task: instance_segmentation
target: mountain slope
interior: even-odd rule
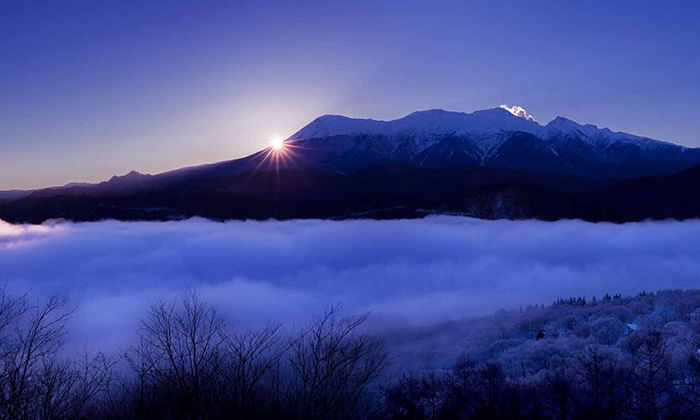
[[[127,193],[93,189],[89,187],[74,187],[57,195],[33,194],[0,206],[0,218],[12,222],[29,222],[36,223],[55,218],[83,221],[107,219],[132,220],[166,220],[198,216],[216,219],[367,218],[413,218],[433,214],[455,214],[488,219],[530,219],[554,220],[576,218],[591,221],[622,222],[670,218],[683,219],[700,217],[700,196],[687,188],[700,182],[700,166],[669,176],[601,183],[560,176],[552,177],[507,170],[481,167],[462,167],[431,169],[404,165],[374,167],[346,174],[307,170],[260,171],[228,174],[195,179],[183,178],[167,187],[150,190],[141,189]]]
[[[473,164],[483,166],[516,169],[545,174],[568,174],[587,179],[625,178],[672,173],[700,163],[700,151],[660,141],[599,128],[593,125],[582,125],[560,116],[543,127],[532,119],[521,118],[500,107],[468,114],[438,110],[421,111],[393,121],[379,121],[328,115],[318,118],[290,137],[287,142],[304,150],[313,150],[321,156],[295,167],[307,166],[347,172],[382,163],[404,163],[428,167],[445,167]]]
[[[438,110],[416,112],[395,121],[379,121],[326,115],[317,119],[286,140],[282,150],[266,149],[246,157],[152,175],[133,172],[96,184],[75,184],[38,190],[0,192],[0,219],[16,222],[40,222],[48,219],[95,220],[110,218],[126,220],[159,220],[196,216],[224,219],[387,217],[420,217],[432,213],[452,213],[484,218],[538,218],[546,220],[577,218],[594,221],[635,221],[647,218],[700,218],[700,196],[692,188],[700,178],[700,150],[578,123],[559,117],[543,126],[518,107],[521,117],[501,108],[465,114]]]

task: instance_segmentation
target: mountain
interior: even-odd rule
[[[599,128],[593,125],[582,125],[560,116],[543,126],[539,124],[521,108],[517,107],[526,117],[520,117],[503,107],[474,112],[470,114],[440,110],[419,111],[393,121],[380,121],[329,115],[318,118],[286,140],[288,145],[301,149],[303,166],[345,172],[349,172],[378,164],[409,164],[414,166],[435,168],[469,165],[520,170],[544,174],[566,174],[588,179],[625,178],[672,173],[700,163],[700,149],[692,149],[670,143]]]
[[[483,218],[536,218],[546,220],[577,218],[593,221],[625,222],[651,219],[700,217],[700,196],[690,188],[700,182],[700,150],[577,123],[561,117],[541,126],[520,107],[489,109],[468,114],[440,110],[420,111],[390,122],[334,116],[319,117],[286,140],[281,150],[269,148],[243,158],[150,175],[134,171],[97,184],[75,184],[38,190],[0,192],[0,218],[12,222],[39,222],[55,218],[86,221],[109,218],[125,220],[161,220],[197,216],[219,219],[351,218],[356,217],[389,218],[420,217],[430,214],[457,214]]]

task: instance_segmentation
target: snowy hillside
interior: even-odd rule
[[[362,161],[372,164],[379,162],[410,164],[423,167],[439,167],[469,165],[504,167],[535,172],[568,173],[586,178],[647,175],[642,165],[662,165],[656,168],[649,168],[649,174],[672,172],[700,162],[700,152],[670,143],[601,128],[590,124],[582,125],[560,116],[545,125],[540,125],[522,107],[502,107],[466,113],[437,110],[418,111],[399,119],[388,121],[350,118],[337,115],[327,115],[318,118],[287,139],[308,149],[321,150],[338,162],[340,171],[366,166]],[[625,165],[634,167],[614,167],[610,165]]]

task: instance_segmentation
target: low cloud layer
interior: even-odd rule
[[[170,298],[195,287],[206,299],[218,305],[232,324],[253,327],[270,320],[298,323],[321,311],[324,305],[342,303],[346,312],[372,311],[381,322],[421,325],[535,303],[550,303],[555,297],[612,293],[632,294],[644,290],[700,287],[700,221],[639,223],[620,225],[563,221],[554,223],[531,221],[488,221],[447,217],[432,217],[421,220],[373,221],[214,222],[202,220],[160,223],[142,222],[134,223],[108,222],[15,227],[0,222],[0,279],[17,292],[31,290],[31,295],[67,294],[78,308],[72,322],[75,336],[93,346],[117,345],[132,333],[148,302],[158,298]]]

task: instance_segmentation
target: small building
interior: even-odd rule
[[[629,324],[625,324],[623,331],[623,335],[628,335],[638,330],[638,325],[633,323],[627,323]]]

